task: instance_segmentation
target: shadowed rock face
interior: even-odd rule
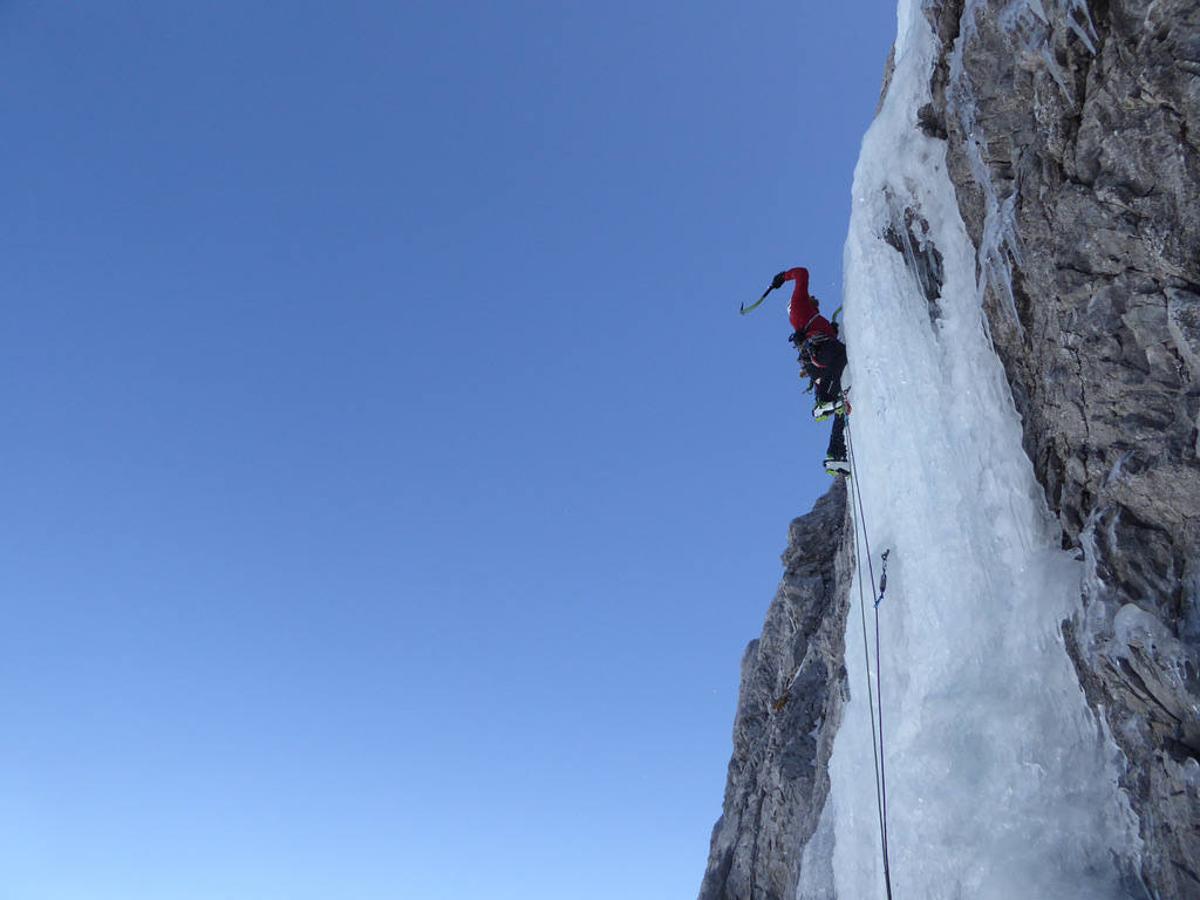
[[[1008,0],[944,0],[925,7],[944,49],[932,76],[934,102],[920,111],[918,128],[945,140],[960,211],[978,251],[987,322],[1023,419],[1024,441],[1051,507],[1062,523],[1064,544],[1085,558],[1084,613],[1063,628],[1085,692],[1129,760],[1124,785],[1141,820],[1145,883],[1162,898],[1200,897],[1200,683],[1196,680],[1200,638],[1200,467],[1197,462],[1197,418],[1200,413],[1200,5],[1191,0],[1046,0],[1040,5]]]
[[[700,900],[791,900],[795,895],[803,849],[815,830],[830,787],[827,766],[842,707],[845,682],[843,639],[853,556],[844,482],[839,480],[807,516],[792,521],[783,561],[786,572],[768,613],[761,637],[750,643],[743,657],[738,707],[734,727],[734,750],[729,769],[722,816],[714,828],[708,866],[700,891]]]

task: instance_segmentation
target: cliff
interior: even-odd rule
[[[974,439],[966,404],[946,414],[947,447],[921,447],[979,482],[983,514],[969,509],[969,490],[898,498],[895,485],[865,483],[869,510],[903,543],[903,523],[942,529],[952,570],[954,554],[983,565],[988,554],[1011,552],[1002,520],[1008,495],[1031,507],[1013,520],[1046,517],[1047,525],[1013,530],[1036,559],[1043,529],[1067,563],[1031,577],[1019,555],[991,568],[970,602],[989,615],[1007,593],[1029,593],[988,638],[968,607],[950,638],[998,643],[1012,680],[1028,674],[1012,648],[1045,643],[1044,656],[1061,656],[1072,685],[1041,685],[1051,721],[1062,704],[1085,698],[1084,718],[1071,713],[1068,745],[1075,757],[1057,772],[1063,748],[1037,746],[1015,721],[1012,770],[981,760],[975,784],[1028,794],[1025,807],[997,801],[1001,831],[1031,822],[1039,796],[1049,808],[1087,793],[1051,782],[1095,759],[1097,819],[1063,814],[1046,832],[1123,820],[1078,859],[1066,884],[1079,886],[1109,846],[1113,870],[1083,896],[1200,897],[1200,6],[1183,0],[928,0],[901,19],[896,90],[890,61],[882,102],[893,122],[873,140],[891,140],[896,161],[891,171],[857,176],[855,201],[863,215],[848,244],[846,317],[864,456],[875,468],[903,465],[899,397],[878,391],[879,369],[912,381],[904,392],[940,409],[965,394],[978,404],[1010,408],[1024,465],[1040,497],[1025,498],[1019,473],[998,456],[979,463],[954,436]],[[842,662],[853,553],[852,529],[839,491],[793,525],[783,580],[761,636],[747,651],[723,816],[714,834],[701,900],[857,896],[832,875],[831,841],[813,841],[836,793],[836,732],[853,691]],[[970,847],[970,865],[951,857],[938,875],[912,835],[927,827],[930,842],[952,830],[943,821],[963,811],[914,786],[912,799],[928,805],[893,832],[915,842],[895,868],[972,896],[1006,896],[995,879],[1024,849]],[[906,290],[922,309],[922,330],[892,365],[867,323],[895,312],[893,338],[906,323]],[[943,763],[953,775],[961,759],[930,759],[935,720],[909,721],[908,757],[896,760],[898,782],[906,769]],[[912,715],[929,714],[911,647],[891,651],[898,668],[914,667],[894,701]],[[965,584],[901,569],[896,577],[944,606]],[[1005,397],[994,402],[985,365],[955,348],[981,329]],[[944,734],[987,733],[993,741],[1007,737],[1002,724],[959,716]],[[992,546],[978,535],[954,548],[954,530],[997,522]],[[1046,631],[1019,632],[1039,605],[1051,621]],[[872,420],[892,420],[870,459]],[[975,707],[999,703],[982,677]],[[956,662],[955,685],[964,685],[977,670]],[[940,208],[937,182],[946,182],[953,209]],[[855,283],[874,293],[869,317]],[[914,622],[946,625],[922,609]],[[1114,780],[1116,801],[1100,788]]]
[[[1200,750],[1200,694],[1196,656],[1200,645],[1200,469],[1197,464],[1197,421],[1200,405],[1200,6],[1188,0],[1121,0],[1088,3],[955,3],[934,4],[926,12],[943,46],[923,127],[945,138],[959,209],[977,250],[988,324],[1023,423],[1024,444],[1069,548],[1078,549],[1088,569],[1081,611],[1065,624],[1070,652],[1092,707],[1103,717],[1128,760],[1123,785],[1140,820],[1146,883],[1162,897],[1200,897],[1200,819],[1196,763]]]
[[[829,790],[828,761],[841,713],[846,676],[842,660],[850,567],[853,563],[844,483],[838,483],[817,503],[812,512],[791,522],[782,582],[769,608],[761,637],[751,642],[743,655],[738,707],[734,727],[734,751],[729,767],[723,812],[714,829],[708,865],[700,893],[701,900],[754,897],[758,900],[790,900],[794,897],[804,847],[812,837]]]

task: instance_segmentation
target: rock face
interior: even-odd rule
[[[975,245],[988,325],[1023,420],[1024,442],[1050,505],[1061,521],[1064,544],[1085,558],[1084,614],[1063,625],[1069,649],[1090,704],[1107,724],[1129,762],[1123,785],[1140,820],[1144,846],[1142,879],[1159,898],[1200,897],[1200,467],[1197,456],[1200,403],[1200,5],[1193,0],[946,0],[926,4],[926,14],[943,46],[932,75],[933,101],[918,115],[918,128],[945,141],[961,214]]]
[[[1200,2],[1186,0],[924,0],[922,8],[942,47],[929,73],[932,101],[915,113],[913,127],[943,142],[960,213],[976,249],[977,270],[988,329],[1022,419],[1023,441],[1051,510],[1060,520],[1063,546],[1083,559],[1082,612],[1062,625],[1065,642],[1088,702],[1126,757],[1122,785],[1139,820],[1142,849],[1139,894],[1166,900],[1200,897],[1200,323]],[[792,900],[803,856],[829,791],[826,767],[846,688],[842,654],[852,549],[840,486],[792,526],[784,580],[761,637],[746,651],[723,816],[715,828],[701,899]],[[884,240],[903,255],[926,294],[931,322],[941,316],[942,261],[920,212],[898,205]]]
[[[734,728],[734,750],[729,769],[722,816],[714,828],[707,870],[700,891],[700,900],[793,900],[800,872],[802,850],[815,831],[829,789],[828,760],[840,718],[846,681],[843,644],[853,552],[844,482],[838,481],[807,516],[793,520],[783,561],[786,573],[768,612],[761,638],[751,642],[743,655],[739,699]]]

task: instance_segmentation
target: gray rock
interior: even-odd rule
[[[742,659],[740,691],[722,816],[714,827],[707,870],[700,891],[700,900],[794,900],[804,847],[815,831],[829,791],[828,761],[840,719],[846,684],[843,643],[853,549],[847,514],[845,483],[839,479],[808,515],[792,521],[783,562],[786,572],[768,612],[761,637],[749,644]]]
[[[1122,784],[1139,819],[1143,846],[1140,872],[1130,873],[1128,894],[1170,900],[1200,897],[1200,399],[1200,2],[1187,0],[924,0],[924,11],[943,47],[931,73],[932,102],[917,112],[916,128],[946,142],[948,167],[964,222],[977,250],[977,272],[985,281],[986,322],[1022,418],[1024,445],[1062,531],[1062,543],[1086,561],[1081,613],[1062,628],[1083,692],[1128,761]],[[835,491],[793,524],[784,580],[760,638],[746,652],[723,817],[715,828],[701,899],[793,900],[804,847],[812,838],[828,793],[827,763],[847,684],[840,660],[852,550],[843,497]],[[938,319],[942,260],[927,242],[919,212],[896,208],[886,239],[903,254],[925,291],[931,320]]]
[[[1200,897],[1200,797],[1197,779],[1200,640],[1200,466],[1196,460],[1200,397],[1200,6],[1192,0],[1044,1],[1044,17],[1009,1],[927,3],[926,14],[942,41],[943,54],[933,74],[934,103],[920,118],[926,134],[944,133],[960,211],[978,250],[978,272],[1011,275],[1011,294],[1002,276],[988,284],[985,305],[989,327],[1023,419],[1024,441],[1068,547],[1079,548],[1092,574],[1084,585],[1084,614],[1063,627],[1081,684],[1129,761],[1124,786],[1140,819],[1144,850],[1141,878],[1159,898]]]

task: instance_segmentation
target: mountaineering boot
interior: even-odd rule
[[[827,457],[824,462],[825,470],[829,475],[837,477],[848,477],[850,474],[850,466],[848,461],[844,459],[838,459],[834,457]]]
[[[833,415],[842,413],[845,409],[845,405],[843,397],[839,396],[831,400],[817,403],[813,409],[813,417],[816,422],[820,422],[824,421]]]

